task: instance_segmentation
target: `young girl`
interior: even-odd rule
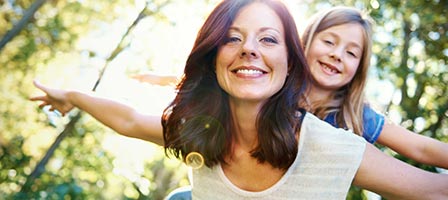
[[[372,44],[372,24],[371,19],[358,10],[350,7],[335,7],[326,11],[320,12],[313,17],[304,32],[302,37],[312,78],[308,92],[303,97],[302,105],[317,116],[335,126],[352,130],[365,138],[368,142],[373,143],[377,142],[392,149],[398,153],[421,163],[448,169],[448,144],[439,141],[410,131],[385,119],[383,115],[377,113],[365,102],[364,93],[370,61]]]

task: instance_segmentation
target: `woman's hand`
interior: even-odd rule
[[[42,101],[42,103],[38,106],[41,108],[45,106],[50,105],[51,106],[49,110],[52,111],[56,110],[60,112],[63,116],[67,113],[74,108],[74,105],[70,103],[70,101],[68,95],[69,91],[51,88],[45,86],[35,80],[33,83],[36,87],[45,93],[45,95],[32,97],[29,99],[32,101]]]

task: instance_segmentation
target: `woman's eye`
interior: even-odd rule
[[[268,43],[276,44],[279,42],[274,38],[269,37],[265,37],[260,40],[260,41]]]
[[[229,37],[226,39],[226,43],[232,43],[239,42],[242,40],[240,38],[236,37],[232,36],[234,37]]]

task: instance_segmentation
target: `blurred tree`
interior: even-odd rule
[[[448,20],[446,16],[448,12],[448,2],[433,0],[422,0],[418,1],[378,1],[379,9],[373,10],[372,14],[383,32],[391,34],[391,41],[377,36],[374,50],[377,60],[376,66],[379,70],[379,75],[383,80],[388,80],[395,85],[394,99],[388,106],[387,111],[399,113],[400,118],[398,122],[403,126],[415,132],[443,141],[448,142],[448,111],[448,89],[446,85],[448,81],[448,72],[447,68],[448,54]],[[420,168],[432,171],[437,171],[434,167],[423,165],[399,155],[395,155],[400,159]]]
[[[59,56],[70,54],[82,54],[86,51],[75,48],[79,38],[86,35],[102,23],[111,23],[130,11],[122,9],[135,9],[139,3],[128,0],[104,0],[87,2],[75,1],[49,1],[31,14],[27,10],[33,2],[27,1],[5,1],[0,8],[0,35],[5,42],[0,57],[0,73],[4,75],[0,77],[1,86],[0,103],[0,198],[5,199],[105,199],[114,198],[161,199],[170,189],[175,188],[183,177],[175,174],[179,166],[158,167],[160,173],[144,179],[152,184],[135,187],[139,183],[114,174],[113,156],[102,147],[103,134],[111,133],[89,117],[80,117],[80,123],[69,123],[70,118],[61,118],[50,112],[36,112],[38,108],[27,100],[32,90],[31,83],[36,74],[49,70],[47,64]],[[143,17],[151,17],[155,19],[163,19],[158,10],[170,1],[149,1],[142,5],[146,8],[130,27],[130,31]],[[110,49],[111,53],[105,65],[116,57],[128,44],[124,40],[125,33],[116,49]],[[48,151],[48,146],[68,123],[69,128],[52,149]],[[164,155],[147,164],[146,172],[164,163]],[[20,22],[23,30],[11,31]],[[51,76],[65,76],[57,71],[52,71]],[[89,57],[95,56],[96,52],[89,52]],[[157,178],[160,174],[165,174],[163,179]],[[31,16],[30,20],[22,20],[27,16]],[[44,154],[48,156],[41,160]]]
[[[0,51],[2,50],[4,46],[18,34],[24,27],[30,19],[36,12],[46,1],[47,0],[37,0],[25,11],[22,17],[14,26],[11,30],[6,33],[0,42]]]

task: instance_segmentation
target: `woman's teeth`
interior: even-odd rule
[[[240,69],[236,71],[236,73],[245,74],[251,75],[258,74],[263,74],[263,72],[259,70],[247,69]]]

